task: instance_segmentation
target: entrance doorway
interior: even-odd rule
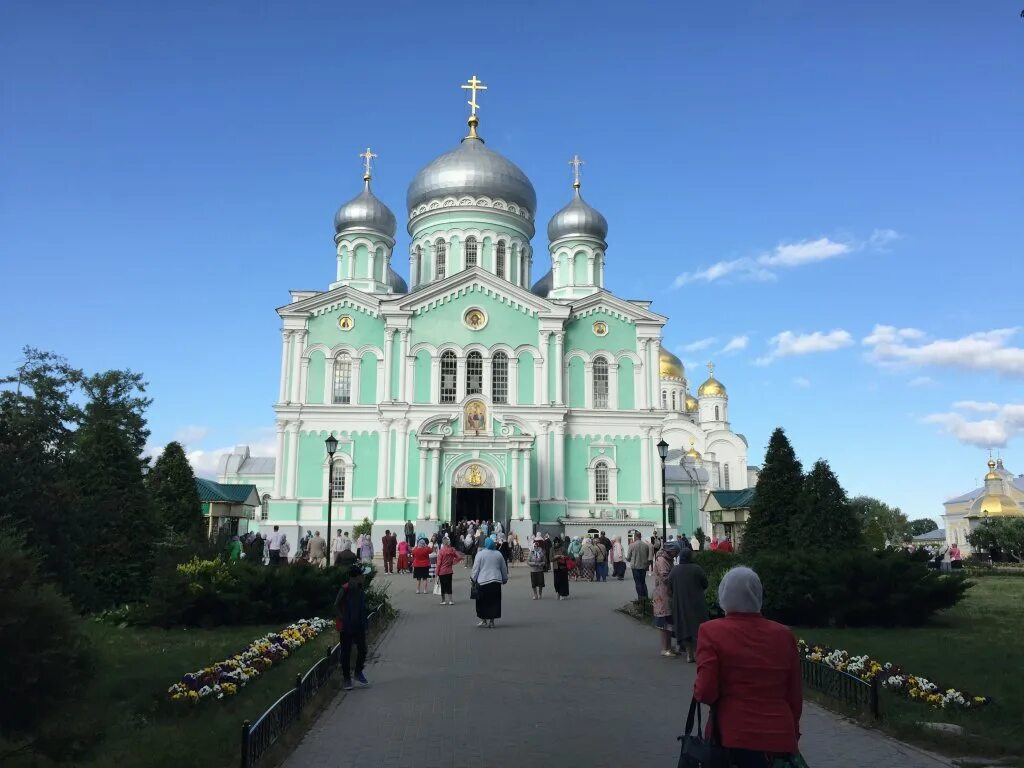
[[[492,520],[494,512],[494,490],[487,488],[453,488],[453,497],[452,522],[457,523],[463,520]]]

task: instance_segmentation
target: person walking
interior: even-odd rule
[[[494,620],[501,618],[501,599],[502,585],[508,582],[508,569],[504,559],[496,550],[494,539],[488,538],[484,542],[484,547],[477,553],[472,570],[472,579],[477,586],[476,612],[479,620],[478,627],[495,628]]]
[[[237,535],[233,535],[227,545],[226,550],[227,559],[230,561],[236,561],[241,559],[242,553],[242,546],[240,537]]]
[[[438,554],[436,570],[441,592],[440,605],[453,605],[453,582],[454,566],[461,558],[459,552],[453,547],[449,536],[445,536],[442,540],[442,544]]]
[[[326,541],[322,538],[320,532],[316,531],[309,543],[309,557],[311,565],[319,568],[324,567],[327,551]]]
[[[394,563],[397,551],[397,546],[398,542],[397,537],[388,529],[382,539],[382,554],[384,565],[385,573],[394,573]]]
[[[608,550],[600,538],[594,541],[594,547],[596,552],[595,559],[595,580],[598,582],[606,582],[608,573],[607,562],[607,558]]]
[[[269,563],[272,567],[278,565],[280,561],[280,551],[281,545],[284,535],[280,531],[278,525],[274,525],[272,533],[267,537],[267,541],[269,554]]]
[[[542,599],[542,592],[545,586],[545,578],[544,573],[548,566],[547,554],[543,545],[544,541],[543,536],[537,534],[534,539],[533,545],[529,553],[527,561],[530,573],[532,600]]]
[[[583,539],[579,554],[580,565],[579,570],[579,577],[589,581],[594,581],[597,550],[594,545],[592,539],[588,536]]]
[[[352,549],[353,544],[350,539],[345,538],[341,540],[341,549],[335,557],[335,566],[342,568],[342,573],[347,573],[349,568],[353,565],[358,563],[358,557]]]
[[[612,575],[620,581],[624,580],[625,568],[626,570],[625,555],[621,541],[621,536],[617,536],[613,539],[611,548],[609,551],[609,561],[612,566]]]
[[[741,768],[767,768],[780,758],[791,758],[798,754],[803,696],[801,671],[796,639],[788,627],[766,619],[761,614],[763,590],[759,577],[751,568],[740,566],[728,571],[719,586],[718,599],[726,617],[705,622],[697,635],[697,673],[693,697],[699,702],[715,707],[715,728],[721,736],[721,745],[729,750],[732,765]],[[712,734],[712,724],[708,722],[708,734]]]
[[[580,572],[579,565],[580,552],[582,547],[582,541],[580,537],[572,537],[567,547],[567,556],[574,566],[570,567],[570,575],[574,581],[578,581]]]
[[[286,565],[289,564],[289,559],[291,547],[286,535],[282,533],[281,536],[281,541],[279,551],[279,558],[278,563]]]
[[[349,567],[347,580],[343,584],[335,600],[336,627],[339,633],[341,664],[344,690],[352,690],[351,658],[352,646],[356,645],[357,655],[355,669],[355,680],[362,687],[369,687],[369,683],[364,674],[364,668],[367,655],[366,633],[368,626],[363,571],[357,563]]]
[[[677,644],[681,650],[685,649],[687,662],[692,663],[696,660],[694,654],[700,625],[709,619],[705,594],[708,584],[707,576],[701,567],[693,562],[693,550],[683,547],[679,553],[679,564],[675,565],[669,576],[668,584],[674,632]]]
[[[415,544],[415,530],[413,522],[410,520],[405,523],[404,530],[405,541],[409,548],[411,550]]]
[[[661,655],[667,657],[674,657],[679,654],[672,649],[672,606],[669,589],[669,576],[672,571],[675,557],[679,554],[680,546],[677,541],[671,540],[663,543],[658,552],[653,567],[654,577],[653,614],[655,627],[660,630],[661,650]]]
[[[374,550],[371,538],[369,534],[362,534],[360,537],[360,542],[358,552],[360,560],[364,562],[372,562],[374,555]]]
[[[627,560],[633,575],[638,601],[648,599],[648,592],[646,582],[646,574],[650,563],[651,555],[650,546],[643,540],[641,535],[637,532],[630,547]]]
[[[332,563],[337,566],[338,563],[338,557],[343,550],[343,533],[340,529],[337,531],[336,538],[331,543]]]
[[[556,536],[551,545],[550,560],[552,566],[553,580],[554,588],[559,600],[569,599],[569,582],[565,551],[562,538]]]

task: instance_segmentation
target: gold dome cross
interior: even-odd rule
[[[581,184],[580,179],[580,168],[585,162],[579,158],[578,154],[574,154],[573,158],[569,161],[569,165],[573,166],[573,171],[574,181],[573,186],[575,189],[579,189]]]
[[[467,103],[471,108],[471,117],[475,116],[478,105],[476,99],[477,91],[487,90],[487,86],[481,82],[474,73],[467,84],[462,84],[460,87],[471,92],[471,98]]]
[[[368,146],[365,151],[359,155],[364,161],[364,181],[369,181],[372,175],[371,170],[372,159],[377,157],[378,155],[372,152]]]

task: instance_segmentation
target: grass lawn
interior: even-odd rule
[[[1024,578],[1014,577],[979,577],[959,606],[939,614],[927,627],[892,629],[845,629],[795,628],[796,634],[811,643],[817,642],[849,651],[853,655],[866,653],[881,662],[888,661],[901,666],[909,673],[925,677],[942,687],[951,687],[995,698],[995,704],[970,712],[935,709],[883,691],[882,705],[883,727],[901,737],[953,754],[1024,755]],[[965,728],[965,737],[924,734],[913,724],[919,721],[955,723]]]
[[[303,673],[337,640],[333,630],[323,633],[241,690],[237,696],[182,706],[167,699],[165,689],[182,675],[239,652],[261,635],[282,629],[283,625],[193,629],[121,628],[90,622],[87,627],[96,651],[96,675],[79,699],[69,703],[66,712],[54,714],[58,734],[64,722],[89,739],[93,733],[98,739],[87,757],[73,760],[73,766],[110,766],[170,768],[236,765],[240,758],[240,729],[244,719],[254,720],[293,684],[296,674]],[[49,768],[58,764],[25,754],[4,764],[10,768]]]

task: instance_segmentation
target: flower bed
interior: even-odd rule
[[[280,662],[325,630],[333,627],[333,623],[320,617],[293,623],[277,633],[272,633],[256,640],[240,653],[232,657],[191,673],[184,674],[180,680],[168,688],[168,694],[171,700],[195,703],[205,698],[213,697],[219,699],[237,694],[239,690],[275,664]]]
[[[973,709],[992,703],[991,697],[977,696],[951,688],[944,689],[923,677],[912,675],[892,663],[881,663],[866,655],[852,656],[846,651],[819,645],[810,645],[800,638],[798,645],[802,657],[814,662],[821,663],[831,668],[851,674],[867,682],[877,680],[881,686],[914,700],[939,708]]]

